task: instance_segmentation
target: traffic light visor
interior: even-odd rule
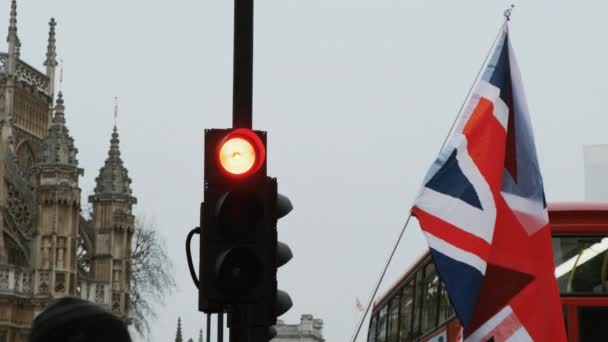
[[[252,131],[248,129],[236,129],[228,134],[221,142],[219,146],[218,159],[222,169],[229,174],[235,176],[243,176],[251,174],[257,171],[263,163],[265,158],[265,149],[263,144],[259,137]]]

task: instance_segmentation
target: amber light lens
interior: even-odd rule
[[[240,137],[233,137],[224,142],[219,151],[219,157],[220,163],[224,170],[233,175],[241,175],[246,173],[252,169],[256,163],[256,150],[252,143],[245,139]]]

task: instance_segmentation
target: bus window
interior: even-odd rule
[[[390,300],[388,308],[388,329],[387,342],[398,342],[398,333],[399,325],[398,327],[399,311],[399,306],[400,302],[399,293],[395,297]]]
[[[447,290],[442,282],[441,287],[441,291],[439,307],[439,322],[440,324],[444,322],[453,317],[455,313],[452,306],[448,296]]]
[[[608,237],[604,236],[556,236],[552,238],[554,254],[554,258],[556,267],[555,272],[559,288],[561,294],[604,294],[608,293],[608,285],[607,281],[608,271]]]
[[[423,302],[421,320],[421,331],[423,334],[432,330],[437,326],[439,299],[439,280],[433,263],[429,263],[424,269],[423,296],[422,300]]]
[[[401,304],[400,323],[399,342],[410,342],[414,341],[414,338],[412,329],[412,325],[414,301],[414,280],[410,280],[404,287],[401,293]]]
[[[387,324],[387,305],[385,305],[380,311],[379,313],[377,327],[378,331],[377,332],[377,337],[376,342],[386,342]]]
[[[371,319],[368,334],[368,342],[376,342],[376,332],[377,318],[377,314],[374,314]]]
[[[608,318],[608,308],[604,307],[581,307],[578,309],[579,323],[579,342],[585,342],[606,341],[606,329],[605,325]]]
[[[414,297],[415,295],[414,304],[414,309],[413,316],[414,316],[412,328],[412,332],[415,337],[418,337],[420,334],[420,313],[421,315],[423,301],[422,300],[422,292],[423,284],[422,271],[416,272],[416,280],[414,290]]]

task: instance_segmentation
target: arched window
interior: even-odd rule
[[[4,241],[7,254],[8,262],[9,265],[24,266],[22,267],[28,266],[27,259],[24,252],[16,242],[8,235],[4,233]]]

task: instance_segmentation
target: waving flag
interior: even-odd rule
[[[358,298],[356,298],[356,307],[359,312],[363,312],[365,308],[364,307],[361,302],[360,302]]]
[[[536,154],[531,125],[518,69],[505,26],[482,76],[447,142],[426,176],[423,187],[412,210],[419,221],[428,241],[435,264],[459,319],[464,325],[464,341],[545,341],[558,342],[566,340],[557,285],[554,275],[552,245],[542,179]]]

